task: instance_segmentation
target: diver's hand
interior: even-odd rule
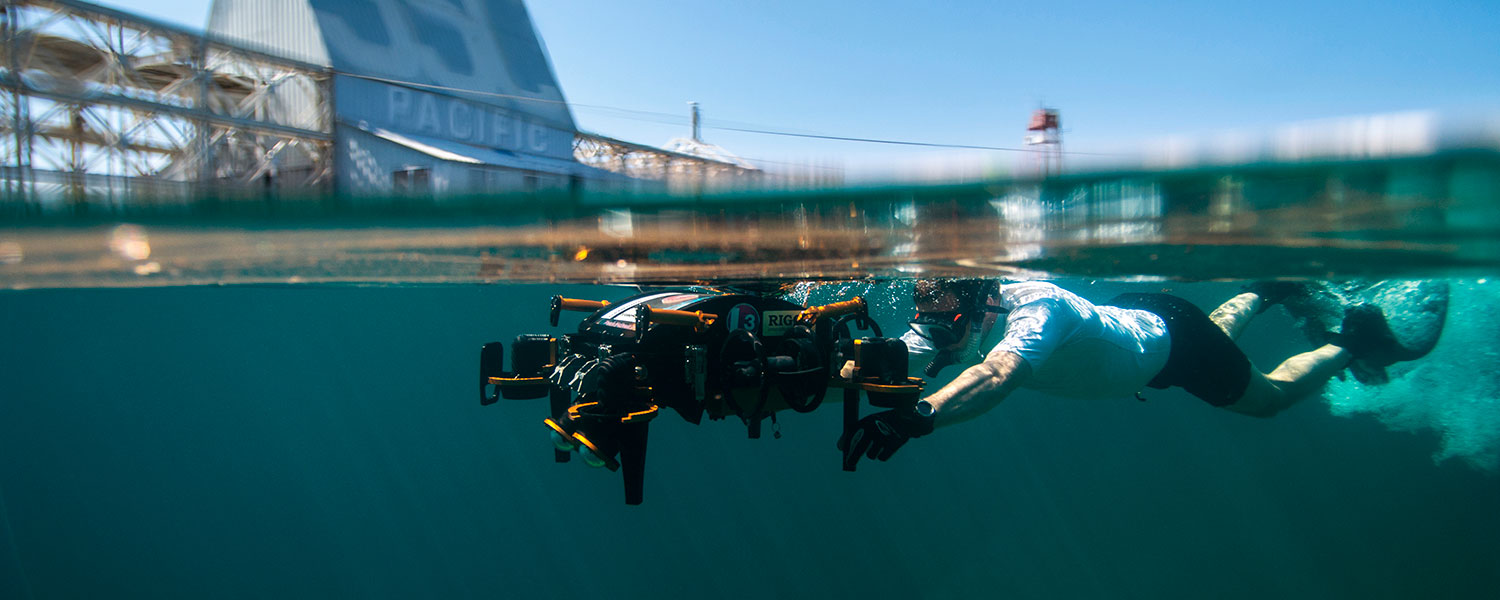
[[[846,470],[853,470],[862,455],[875,460],[886,461],[911,438],[923,436],[934,431],[934,418],[919,416],[913,408],[907,407],[876,413],[861,419],[852,430],[839,438],[838,447],[843,453],[843,463]]]

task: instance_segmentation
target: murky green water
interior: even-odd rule
[[[481,407],[473,400],[473,370],[479,343],[545,330],[545,302],[552,293],[618,299],[630,289],[519,285],[412,287],[257,287],[23,291],[0,294],[0,415],[0,486],[5,512],[0,578],[5,597],[560,596],[656,597],[691,593],[725,597],[1001,594],[1014,597],[1484,597],[1495,587],[1500,556],[1499,379],[1491,346],[1496,283],[1456,282],[1451,328],[1436,352],[1376,391],[1351,381],[1333,383],[1327,401],[1308,401],[1271,420],[1257,420],[1217,410],[1176,390],[1095,403],[1019,393],[983,418],[914,442],[892,461],[845,474],[837,464],[838,410],[782,417],[783,439],[750,440],[734,420],[693,426],[668,415],[654,427],[645,505],[624,507],[617,474],[552,461],[543,400]],[[1275,309],[1258,319],[1242,340],[1253,360],[1265,365],[1308,346]],[[1180,284],[1170,289],[1206,307],[1236,290],[1233,284]],[[877,317],[894,327],[910,309],[900,294],[861,289],[877,301]],[[1096,301],[1139,285],[1071,282]]]

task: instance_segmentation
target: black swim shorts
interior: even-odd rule
[[[1216,407],[1231,405],[1241,397],[1249,384],[1251,363],[1234,342],[1199,308],[1186,300],[1166,294],[1133,293],[1119,295],[1105,304],[1123,308],[1144,310],[1162,317],[1172,342],[1167,365],[1146,385],[1159,389],[1177,386]]]

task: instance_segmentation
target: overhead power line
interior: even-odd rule
[[[1032,149],[991,146],[926,142],[853,137],[825,135],[728,127],[710,127],[715,129],[758,134],[854,142],[941,148],[1020,152],[1039,152]],[[1082,152],[1064,152],[1068,154],[1103,156],[1115,156],[1114,154]]]

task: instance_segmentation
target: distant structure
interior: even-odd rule
[[[1059,110],[1049,108],[1040,108],[1032,113],[1027,129],[1028,133],[1025,138],[1025,144],[1032,149],[1037,175],[1044,177],[1059,174],[1062,169],[1062,146]]]
[[[0,10],[4,38],[0,47],[0,194],[25,212],[123,206],[129,198],[157,204],[182,204],[231,189],[262,195],[284,187],[326,190],[333,173],[334,120],[327,104],[331,76],[321,67],[232,45],[134,15],[80,2],[9,0]]]
[[[697,102],[689,102],[691,114],[691,138],[674,138],[668,141],[664,146],[667,150],[718,162],[736,165],[748,172],[759,171],[754,165],[744,160],[718,145],[704,142],[701,136],[701,120],[700,107]]]
[[[339,188],[358,194],[387,192],[431,194],[594,187],[640,187],[640,180],[670,183],[678,177],[705,177],[745,171],[744,167],[579,132],[522,0],[472,0],[464,2],[434,2],[426,0],[215,0],[209,22],[209,33],[331,68],[339,148],[349,167],[338,172]]]
[[[662,149],[658,149],[595,135],[586,140],[581,136],[575,147],[575,154],[581,162],[631,176],[665,180],[670,190],[677,192],[697,192],[709,187],[723,188],[748,183],[759,185],[770,183],[762,170],[719,146],[702,142],[700,134],[700,116],[697,102],[691,102],[692,139],[673,138]]]
[[[574,161],[571,147],[576,126],[521,0],[492,0],[460,3],[402,0],[214,0],[207,25],[210,36],[330,69],[337,154],[336,188],[345,194],[434,196],[495,191],[557,189],[614,176]]]
[[[679,178],[693,181],[752,172],[754,167],[640,145],[578,131],[522,0],[426,2],[419,0],[215,0],[206,34],[76,0],[6,0],[0,18],[0,194],[44,211],[70,206],[121,206],[137,202],[190,204],[208,196],[223,200],[273,198],[292,193],[335,194],[344,198],[401,195],[434,198],[523,190],[662,187]]]

